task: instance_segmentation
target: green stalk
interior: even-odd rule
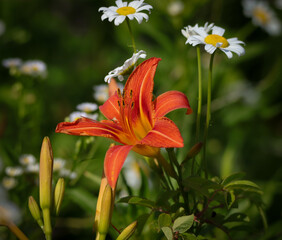
[[[206,180],[208,177],[207,166],[206,153],[206,149],[208,134],[209,127],[210,123],[211,115],[211,100],[212,82],[212,77],[213,63],[215,52],[211,55],[209,67],[209,71],[208,85],[207,92],[207,102],[206,119],[206,123],[204,133],[204,141],[203,152],[202,167],[204,170]]]
[[[130,24],[130,22],[128,18],[126,18],[126,22],[128,27],[132,42],[132,46],[134,51],[135,54],[136,52],[136,47],[134,38]]]
[[[14,223],[10,222],[6,225],[9,229],[18,239],[23,240],[28,240],[27,236],[14,224]]]
[[[46,208],[42,210],[43,214],[44,226],[44,232],[46,240],[52,240],[52,230],[50,214],[50,209],[48,208]]]
[[[198,107],[197,111],[196,128],[196,134],[195,139],[197,144],[199,142],[201,117],[202,101],[202,80],[201,63],[201,57],[200,48],[198,45],[197,50],[197,57],[198,75]],[[195,159],[197,157],[193,157],[192,162],[191,171],[191,175],[195,174],[194,173],[194,169]]]

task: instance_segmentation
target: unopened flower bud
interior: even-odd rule
[[[65,183],[63,178],[59,178],[59,179],[56,185],[54,193],[54,206],[56,215],[58,215],[60,210],[61,205],[64,195],[65,187]]]
[[[43,229],[43,221],[42,219],[40,210],[38,205],[35,199],[31,196],[29,198],[28,206],[31,214],[36,221],[40,227],[41,228]]]
[[[109,226],[111,221],[111,217],[112,201],[112,190],[109,184],[107,184],[104,191],[103,195],[101,208],[100,217],[98,224],[98,231],[100,235],[106,235],[108,231]]]
[[[39,176],[40,188],[40,205],[42,210],[46,208],[50,209],[51,203],[52,183],[53,160],[53,156],[52,149],[50,141],[48,137],[45,137],[42,144],[40,156],[40,172]]]
[[[132,236],[135,231],[137,227],[137,221],[135,221],[132,223],[123,230],[120,234],[116,240],[127,240]]]
[[[189,160],[190,159],[196,156],[200,151],[203,145],[203,144],[204,143],[200,142],[198,143],[197,143],[191,148],[189,152],[188,152],[186,157],[182,163],[183,164]]]

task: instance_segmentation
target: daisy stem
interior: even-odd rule
[[[135,41],[132,31],[130,24],[130,22],[128,18],[126,18],[127,25],[128,27],[132,42],[132,46],[134,51],[135,54],[136,52],[136,48]]]
[[[209,127],[210,123],[211,115],[211,100],[212,82],[212,78],[213,62],[215,53],[214,52],[211,56],[210,60],[209,69],[208,87],[207,90],[207,106],[206,119],[206,123],[204,131],[204,141],[203,152],[202,167],[204,170],[206,180],[208,178],[207,165],[206,153],[206,149],[208,134]]]
[[[200,130],[201,117],[202,99],[202,80],[201,63],[201,58],[200,47],[197,47],[197,57],[198,75],[198,107],[197,111],[196,128],[196,133],[195,140],[197,144],[199,142]],[[191,175],[193,175],[194,171],[195,158],[194,156],[192,160]]]

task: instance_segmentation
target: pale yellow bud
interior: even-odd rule
[[[116,240],[127,240],[132,236],[135,231],[137,227],[137,221],[135,221],[132,223],[123,230],[120,234]]]
[[[53,161],[53,156],[52,149],[50,141],[48,137],[45,137],[42,144],[40,156],[40,172],[39,176],[40,188],[40,203],[41,209],[49,208],[49,210],[51,205],[52,181]]]
[[[35,199],[31,196],[29,198],[28,206],[31,214],[41,228],[43,229],[43,221],[42,219],[40,210],[38,205]]]
[[[54,195],[54,206],[56,215],[58,215],[60,210],[61,204],[64,196],[65,188],[65,183],[63,178],[59,178],[59,179],[56,185]]]

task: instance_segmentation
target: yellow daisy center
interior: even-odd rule
[[[267,12],[260,8],[255,8],[253,12],[254,16],[259,20],[263,23],[261,24],[265,24],[269,22],[269,14],[268,16]]]
[[[119,15],[123,15],[126,16],[130,14],[134,14],[136,11],[136,9],[132,7],[120,7],[122,8],[118,8],[116,11]]]
[[[208,35],[204,40],[207,44],[210,44],[214,46],[215,47],[217,47],[217,44],[219,43],[223,44],[219,47],[221,48],[225,48],[229,46],[229,44],[226,38],[223,37],[216,34],[210,34],[212,35]]]

